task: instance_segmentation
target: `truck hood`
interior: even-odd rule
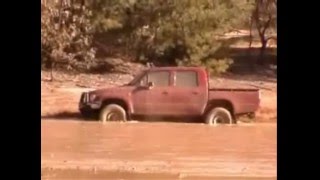
[[[130,92],[130,91],[135,88],[132,86],[128,86],[124,85],[126,86],[121,86],[106,88],[99,89],[92,91],[88,92],[91,94],[97,94],[95,95],[101,96],[107,94],[109,95],[114,94],[121,94]]]

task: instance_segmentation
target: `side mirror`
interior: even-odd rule
[[[148,89],[152,89],[154,87],[154,83],[152,82],[148,82],[147,87]]]

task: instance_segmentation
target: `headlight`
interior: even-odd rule
[[[89,97],[89,101],[92,102],[96,101],[98,98],[99,97],[95,94],[90,94]]]

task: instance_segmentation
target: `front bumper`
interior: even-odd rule
[[[101,108],[101,102],[90,102],[89,93],[87,92],[83,92],[85,93],[82,93],[80,98],[79,105],[79,109],[81,112],[84,111],[89,111],[93,110],[91,111],[97,110]]]

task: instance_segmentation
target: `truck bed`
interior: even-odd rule
[[[210,88],[208,94],[209,92],[209,101],[220,100],[226,100],[231,103],[234,110],[234,114],[241,114],[254,112],[258,109],[260,101],[260,94],[259,89],[241,88]]]
[[[259,89],[255,89],[251,88],[253,89],[241,88],[210,88],[209,91],[259,91]]]

